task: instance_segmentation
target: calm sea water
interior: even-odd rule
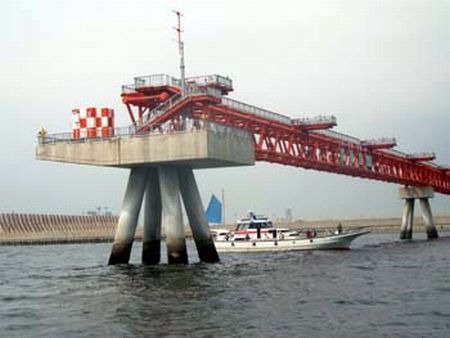
[[[435,241],[425,241],[422,234],[415,234],[415,240],[408,243],[399,243],[397,234],[381,235],[373,234],[357,239],[351,251],[326,251],[259,254],[223,254],[221,264],[200,264],[192,242],[188,242],[192,264],[188,266],[174,266],[142,267],[139,262],[141,243],[135,243],[132,260],[133,266],[106,266],[111,244],[94,244],[0,247],[0,337],[155,337],[159,336],[180,337],[390,337],[450,337],[450,233]]]

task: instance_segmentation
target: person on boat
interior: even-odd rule
[[[306,238],[309,239],[312,237],[311,231],[308,229],[306,232]]]
[[[339,223],[337,227],[336,234],[341,234],[343,230],[341,223]]]
[[[317,236],[317,232],[315,228],[313,228],[312,231],[312,237],[316,237]]]

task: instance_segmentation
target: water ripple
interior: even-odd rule
[[[198,337],[271,337],[303,336],[308,337],[445,336],[449,333],[450,303],[450,288],[446,285],[450,279],[450,241],[449,237],[430,242],[421,240],[404,244],[389,235],[369,235],[358,240],[355,250],[343,251],[263,253],[246,255],[232,254],[222,255],[220,264],[206,264],[195,262],[187,266],[142,266],[139,262],[141,245],[137,244],[133,250],[132,265],[110,266],[105,265],[111,244],[99,244],[17,247],[1,247],[0,252],[3,257],[0,275],[0,331],[4,337],[86,337],[135,337],[154,336],[177,337],[185,336]],[[193,243],[189,242],[190,257],[195,257]]]

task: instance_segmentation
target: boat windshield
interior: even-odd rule
[[[250,229],[257,229],[259,228],[264,229],[269,228],[273,228],[273,225],[271,221],[263,222],[254,222],[246,221],[248,222],[238,223],[236,229],[236,231],[240,231]]]

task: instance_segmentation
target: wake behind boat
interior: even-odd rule
[[[354,239],[370,232],[369,230],[359,229],[359,230],[344,232],[340,226],[335,232],[329,230],[318,233],[315,230],[311,231],[293,230],[285,228],[275,228],[272,223],[267,217],[259,216],[250,213],[250,216],[239,220],[234,231],[223,230],[219,229],[214,231],[216,249],[220,252],[252,252],[275,251],[313,250],[346,249],[350,249],[350,245]]]

